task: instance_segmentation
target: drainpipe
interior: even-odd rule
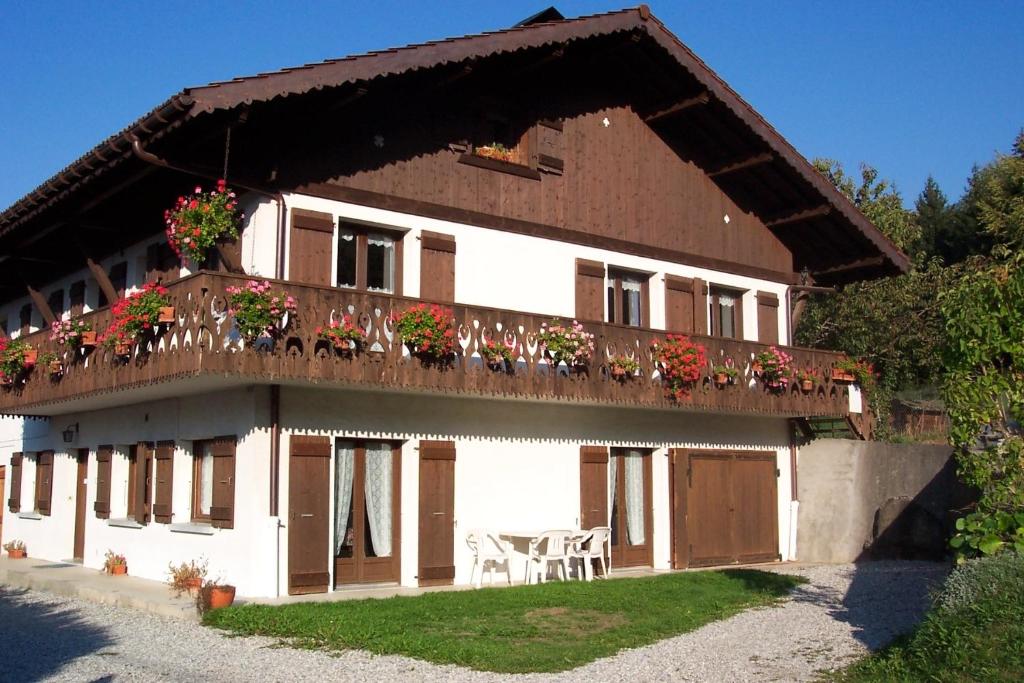
[[[270,507],[269,514],[273,517],[279,516],[279,473],[280,451],[280,385],[275,384],[270,386],[270,435],[271,439],[270,450]]]
[[[798,445],[795,422],[790,421],[790,443],[789,448],[790,456],[791,490],[790,519],[789,560],[797,561],[797,540],[799,507],[798,492],[798,477],[797,463]]]

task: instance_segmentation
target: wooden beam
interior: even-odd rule
[[[710,101],[710,94],[706,91],[704,91],[695,96],[681,101],[667,108],[649,115],[644,118],[647,123],[651,123],[667,117],[675,115],[695,106],[704,105]]]
[[[828,205],[822,205],[811,209],[803,210],[781,217],[771,220],[766,220],[765,225],[770,228],[778,227],[800,222],[828,215],[832,211],[832,207]]]
[[[815,276],[838,274],[886,264],[888,260],[883,256],[875,256],[862,259],[826,269],[813,272]]]
[[[772,162],[775,158],[772,153],[765,153],[756,155],[743,160],[721,166],[714,170],[708,172],[708,176],[713,178],[744,170],[759,165]]]
[[[86,259],[87,265],[93,276],[107,300],[108,304],[111,305],[119,299],[118,294],[105,270],[91,258],[87,256]]]
[[[47,301],[38,290],[30,285],[26,284],[26,288],[31,299],[36,308],[40,313],[47,327],[49,327],[56,319],[54,314]]]

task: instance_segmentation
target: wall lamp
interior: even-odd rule
[[[74,423],[73,425],[69,425],[62,433],[63,441],[65,443],[72,443],[79,430],[79,423]]]

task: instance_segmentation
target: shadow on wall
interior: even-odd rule
[[[33,594],[31,599],[27,598],[28,590],[0,586],[0,681],[36,681],[58,673],[63,667],[79,658],[99,652],[113,643],[113,639],[105,629],[85,621],[76,609],[40,598],[40,594]]]

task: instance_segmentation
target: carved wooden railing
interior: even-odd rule
[[[831,370],[840,356],[830,352],[784,347],[793,357],[793,369],[812,371],[816,377],[815,389],[805,394],[794,382],[783,392],[767,390],[751,371],[751,360],[767,345],[712,337],[691,336],[706,349],[707,369],[688,397],[677,401],[667,397],[649,348],[652,341],[665,339],[665,332],[609,324],[585,323],[586,330],[595,334],[596,352],[585,372],[573,372],[563,364],[554,368],[545,358],[536,337],[542,323],[552,320],[549,316],[462,305],[450,306],[457,331],[457,354],[450,366],[425,365],[401,343],[394,330],[391,316],[420,301],[416,299],[283,282],[274,283],[296,298],[299,306],[281,337],[247,346],[238,335],[226,304],[226,288],[249,280],[242,276],[201,272],[168,285],[175,312],[175,322],[147,341],[136,345],[127,360],[102,346],[89,351],[61,352],[45,330],[24,337],[39,352],[57,351],[63,360],[64,373],[53,376],[40,364],[21,383],[0,392],[0,413],[39,414],[54,412],[52,404],[204,375],[217,375],[259,383],[296,382],[334,386],[347,385],[374,386],[381,389],[669,408],[697,411],[791,416],[848,415],[848,387],[831,382]],[[367,342],[360,352],[345,356],[315,335],[316,328],[347,313],[367,330]],[[506,371],[492,370],[480,356],[481,344],[491,339],[508,339],[515,346],[517,361]],[[607,370],[607,360],[614,355],[626,355],[638,361],[641,369],[632,377],[614,380]],[[712,365],[728,360],[740,371],[735,383],[721,388],[710,379]],[[109,308],[84,315],[94,330],[102,331],[110,322]]]

